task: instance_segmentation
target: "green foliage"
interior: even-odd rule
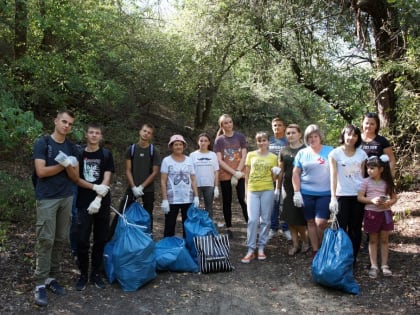
[[[35,219],[35,213],[33,209],[35,208],[35,196],[32,182],[28,179],[23,180],[2,171],[0,171],[0,217],[2,221],[18,222],[25,221],[29,221]]]

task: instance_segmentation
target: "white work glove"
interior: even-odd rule
[[[331,199],[329,205],[329,209],[331,213],[336,214],[338,213],[338,202],[336,197],[331,197]]]
[[[280,189],[275,189],[274,194],[274,199],[277,203],[280,199],[281,192]]]
[[[102,197],[98,196],[90,203],[90,204],[87,210],[90,215],[97,213],[98,213],[101,206]]]
[[[79,163],[76,157],[72,156],[69,156],[68,158],[70,162],[70,164],[72,167],[76,167]]]
[[[217,186],[215,186],[214,189],[214,197],[216,200],[219,196],[219,190]]]
[[[66,168],[70,165],[71,165],[71,160],[70,160],[68,155],[61,151],[59,151],[59,154],[55,157],[55,161],[59,162],[58,163]]]
[[[280,174],[281,170],[281,168],[277,166],[276,166],[272,168],[271,171],[274,176],[278,176]]]
[[[299,192],[294,192],[293,201],[295,206],[298,207],[304,207],[302,206],[304,205],[303,198],[300,192],[298,191]]]
[[[195,198],[194,196],[193,203],[196,208],[200,207],[199,206],[199,198],[197,195]]]
[[[137,199],[138,198],[144,194],[142,188],[138,188],[143,186],[140,185],[138,186],[133,186],[131,189],[135,198]]]
[[[102,184],[98,185],[94,184],[92,189],[99,195],[103,197],[105,197],[109,191],[110,189],[110,187],[106,185]]]
[[[244,175],[241,171],[237,171],[233,174],[233,178],[234,177],[238,180],[242,178]]]
[[[238,183],[238,179],[234,176],[232,176],[231,181],[231,185],[234,187],[236,187]]]
[[[168,214],[170,210],[170,208],[168,200],[162,200],[161,206],[162,210],[165,213],[163,214]]]

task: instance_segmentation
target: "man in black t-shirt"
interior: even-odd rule
[[[111,152],[107,149],[99,147],[102,139],[102,130],[100,126],[93,124],[89,124],[85,133],[87,144],[85,148],[80,154],[78,158],[79,164],[79,171],[78,190],[76,206],[78,210],[78,225],[77,252],[79,268],[81,274],[79,279],[76,284],[76,290],[81,291],[85,289],[89,279],[98,288],[105,288],[105,284],[102,279],[99,273],[102,265],[102,258],[105,245],[108,239],[111,201],[109,190],[111,175],[114,171],[114,162]],[[89,260],[90,238],[93,229],[93,244],[90,262],[91,265],[90,276],[88,279],[89,269]]]

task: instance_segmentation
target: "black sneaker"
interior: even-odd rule
[[[34,297],[35,299],[35,304],[39,306],[46,306],[48,305],[48,301],[47,296],[46,289],[44,286],[35,289],[35,293]]]
[[[96,286],[96,287],[100,289],[104,289],[106,286],[104,282],[99,274],[92,274],[90,278],[90,282]]]
[[[47,284],[46,283],[46,288],[50,290],[53,293],[62,296],[62,295],[66,295],[66,290],[54,279]]]
[[[78,291],[82,291],[86,289],[86,286],[88,281],[88,277],[85,275],[81,275],[75,286],[76,290]]]

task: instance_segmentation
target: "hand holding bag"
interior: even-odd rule
[[[353,249],[351,241],[346,232],[338,226],[338,224],[335,214],[332,225],[332,226],[324,231],[324,235],[321,247],[312,262],[312,276],[314,281],[322,285],[345,291],[346,293],[359,294],[359,286],[353,276],[353,263],[354,259],[353,254]]]

